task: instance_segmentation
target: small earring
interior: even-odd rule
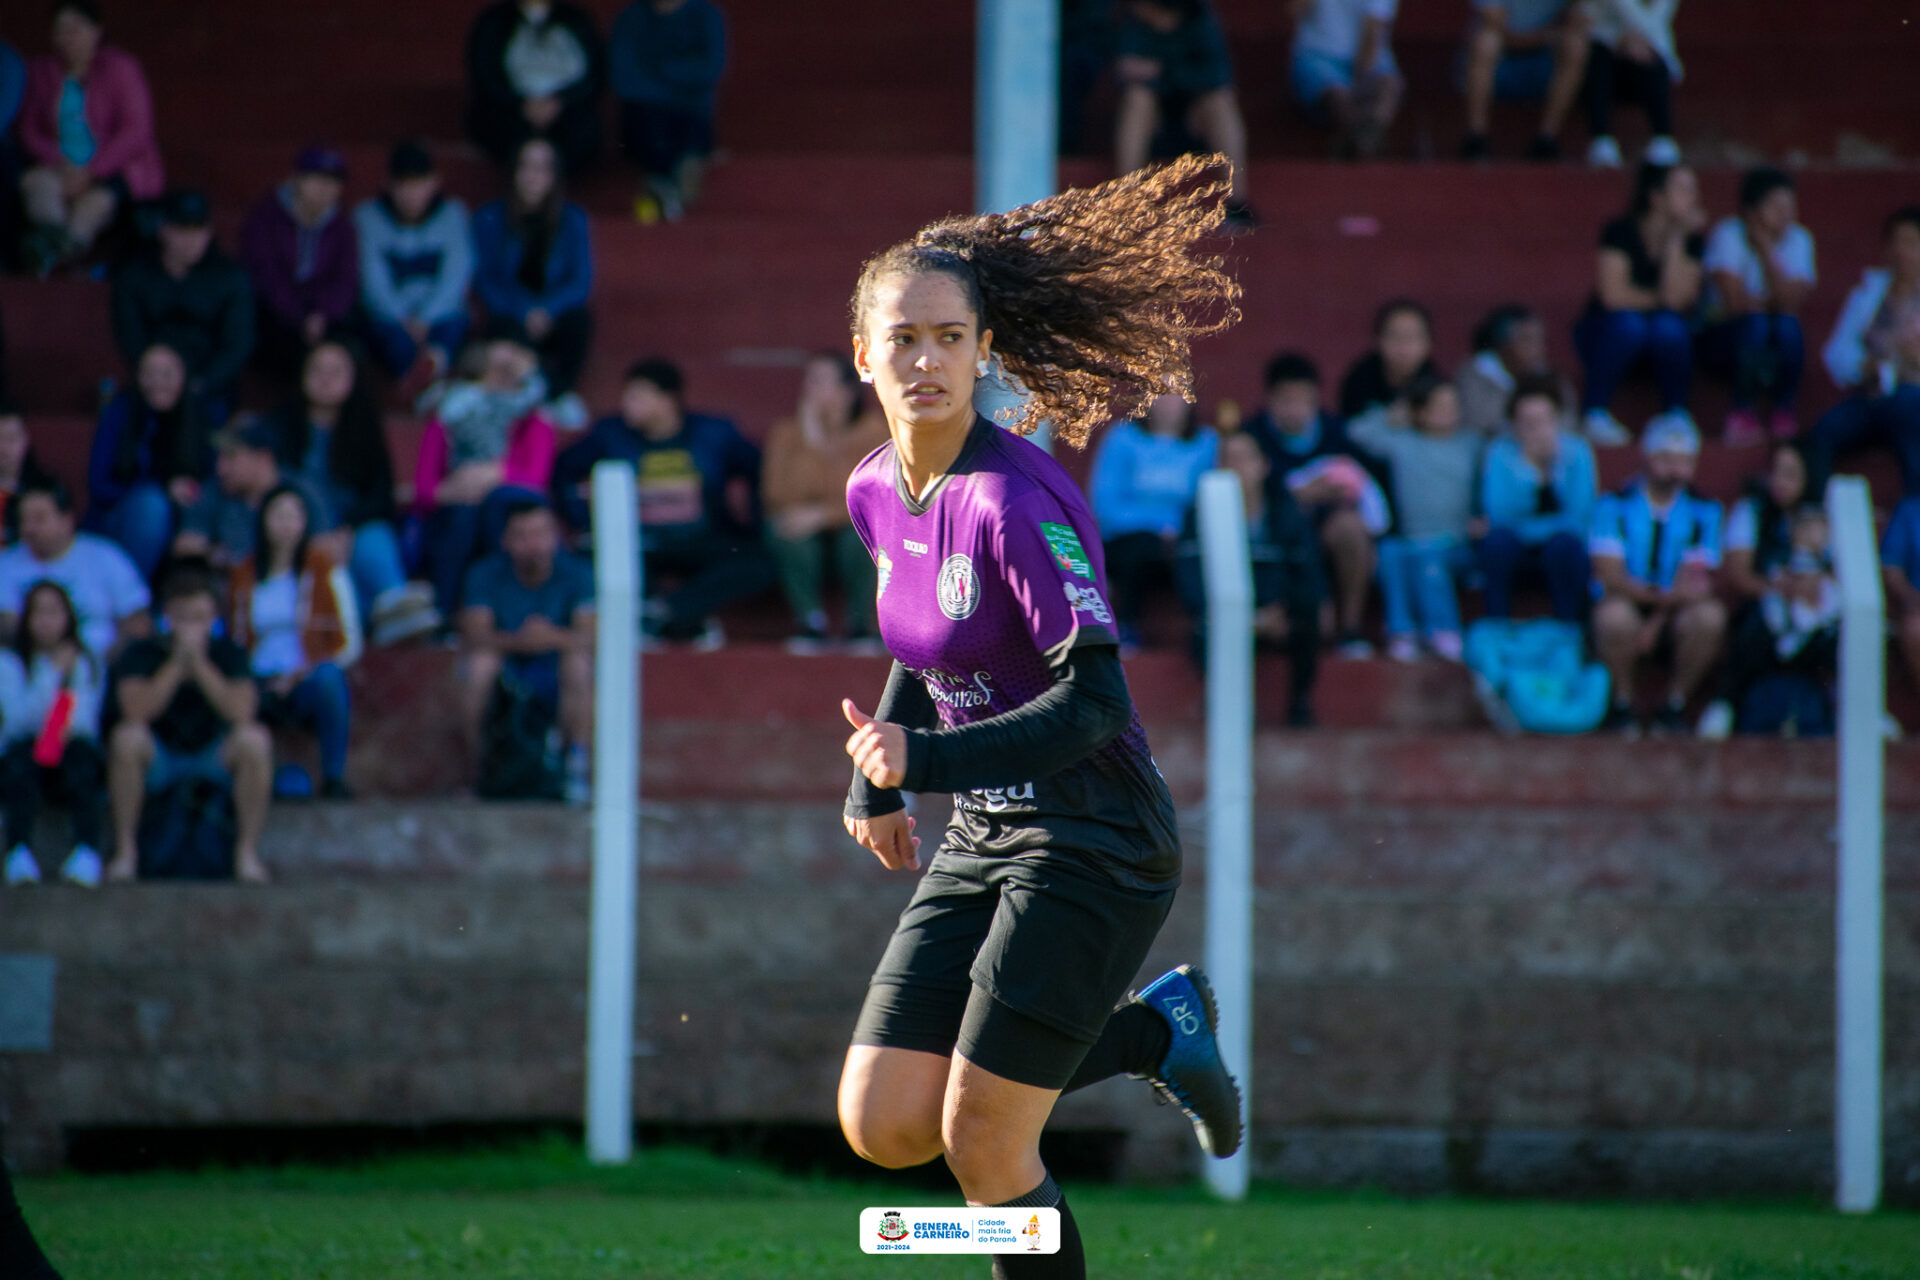
[[[874,381],[874,376],[872,372],[863,370],[858,374],[860,383],[871,385]]]
[[[989,361],[983,359],[976,362],[976,376],[980,378],[985,378],[989,375],[990,369]]]

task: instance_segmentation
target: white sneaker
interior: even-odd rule
[[[724,630],[719,622],[709,619],[701,632],[692,639],[691,647],[694,652],[709,653],[724,648],[726,644],[726,638]]]
[[[1660,135],[1651,139],[1645,149],[1643,156],[1646,163],[1662,166],[1673,166],[1681,163],[1682,154],[1675,140],[1669,135]]]
[[[1464,646],[1461,634],[1456,631],[1438,631],[1429,636],[1429,647],[1435,655],[1448,662],[1462,663],[1464,655]]]
[[[1623,163],[1622,153],[1616,140],[1609,134],[1592,139],[1587,154],[1587,162],[1592,168],[1620,168]]]
[[[1420,661],[1420,650],[1415,637],[1409,634],[1389,636],[1387,648],[1388,656],[1393,662],[1412,663]]]
[[[16,844],[7,855],[4,864],[4,877],[6,885],[10,887],[28,884],[38,884],[41,880],[41,873],[37,863],[25,844]]]
[[[1702,739],[1712,741],[1724,741],[1730,736],[1734,726],[1734,710],[1726,699],[1716,699],[1703,710],[1697,725],[1697,734]]]
[[[1595,408],[1587,411],[1583,419],[1583,431],[1590,443],[1596,447],[1612,448],[1630,445],[1633,441],[1633,434],[1606,409]]]
[[[103,863],[99,853],[90,846],[83,844],[76,847],[61,866],[61,878],[67,882],[85,888],[98,888],[103,878]]]

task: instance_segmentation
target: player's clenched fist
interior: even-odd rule
[[[902,726],[876,720],[857,707],[851,699],[842,699],[843,713],[855,731],[846,742],[845,749],[857,768],[873,785],[884,788],[897,788],[904,781],[907,762],[907,738]]]

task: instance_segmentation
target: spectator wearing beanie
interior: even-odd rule
[[[290,177],[258,201],[248,215],[241,232],[241,256],[258,297],[258,358],[267,371],[284,382],[293,381],[307,351],[348,318],[358,294],[359,266],[354,225],[340,210],[347,170],[342,156],[327,147],[311,146],[299,152]]]

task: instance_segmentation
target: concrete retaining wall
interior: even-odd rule
[[[1355,803],[1293,777],[1299,807],[1260,814],[1254,1155],[1260,1172],[1308,1182],[1685,1192],[1815,1188],[1826,1176],[1831,1094],[1832,852],[1825,804],[1704,801],[1682,808],[1411,803],[1379,779],[1391,802]],[[68,1126],[447,1122],[577,1117],[580,1111],[587,903],[585,816],[557,808],[374,803],[282,809],[266,853],[283,878],[275,887],[147,885],[89,893],[52,886],[0,895],[0,955],[51,958],[54,972],[50,1051],[0,1051],[0,1110],[10,1155],[35,1166],[58,1164]],[[834,1079],[865,979],[911,884],[883,872],[838,832],[834,802],[680,800],[651,806],[645,819],[636,1111],[646,1121],[831,1123]],[[1920,813],[1891,813],[1887,1039],[1890,1191],[1920,1199]],[[1181,1174],[1197,1159],[1184,1121],[1121,1079],[1064,1100],[1056,1125],[1125,1132],[1124,1172],[1143,1179]],[[1191,829],[1190,879],[1148,967],[1198,956],[1205,854]],[[1289,755],[1285,745],[1263,754],[1262,795]],[[1336,770],[1348,747],[1321,752],[1317,769]],[[1413,748],[1381,740],[1376,763]]]

